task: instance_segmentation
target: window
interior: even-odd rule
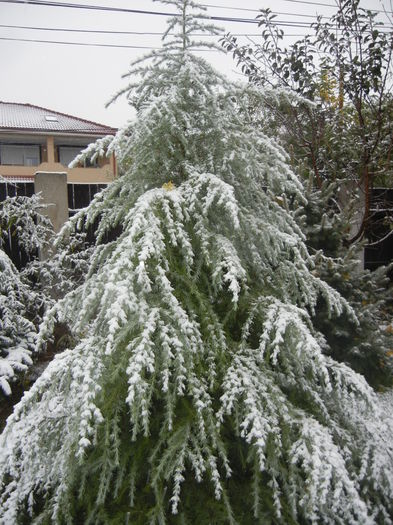
[[[80,154],[82,148],[78,147],[64,146],[59,146],[59,161],[63,166],[68,167],[69,164],[74,160],[76,156]]]
[[[59,161],[62,165],[66,167],[74,160],[76,156],[80,154],[81,150],[87,146],[59,146],[58,150],[59,152]],[[86,160],[84,167],[96,167],[98,163],[93,163],[93,164]]]
[[[0,144],[0,163],[3,165],[32,166],[38,166],[40,163],[40,146],[36,145],[7,144],[6,144]]]

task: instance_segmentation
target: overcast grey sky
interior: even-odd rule
[[[30,103],[116,127],[124,124],[133,115],[123,98],[105,110],[105,103],[125,84],[120,75],[127,72],[131,61],[146,52],[146,50],[25,42],[4,39],[27,39],[133,46],[159,47],[161,36],[138,33],[162,33],[165,28],[165,17],[157,15],[122,13],[21,4],[0,3],[0,46],[1,66],[0,101]],[[304,3],[295,0],[201,0],[202,4],[210,4],[207,13],[213,16],[254,19],[258,9],[269,7],[280,14],[277,19],[303,24],[312,20],[309,16],[318,14],[331,15],[335,9],[322,4],[334,4],[335,0],[310,0]],[[69,3],[154,11],[173,12],[173,8],[148,0],[69,0]],[[241,78],[231,57],[215,52],[203,54],[218,69],[232,78]],[[104,31],[127,31],[139,34],[117,35],[93,33],[81,33],[12,28],[3,26],[24,26],[46,28]],[[216,24],[233,33],[258,33],[257,25],[225,21]],[[389,0],[362,0],[362,6],[375,10],[386,8],[392,10]],[[301,28],[285,28],[287,34],[304,35],[308,30]]]

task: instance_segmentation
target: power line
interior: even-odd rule
[[[320,2],[314,2],[310,0],[309,1],[305,0],[282,0],[292,3],[297,3],[311,5],[323,6],[326,7],[337,8],[337,5],[333,4],[329,4]]]
[[[30,26],[12,25],[0,24],[0,28],[17,29],[59,32],[84,33],[104,34],[123,35],[130,35],[153,36],[162,36],[163,32],[148,32],[130,31],[108,30],[95,30],[85,29],[63,28],[42,27],[38,26]],[[192,36],[204,36],[202,35],[196,35],[196,34]]]
[[[10,25],[8,24],[0,24],[0,28],[7,29],[16,29],[40,31],[53,32],[63,32],[85,34],[97,34],[120,35],[154,36],[162,36],[162,32],[131,31],[88,29],[64,28],[60,27],[58,28],[38,26]],[[290,27],[302,29],[310,28],[310,25],[306,23],[302,24],[300,21],[299,23],[288,21],[282,21],[278,20],[274,23],[280,26]],[[259,33],[230,33],[234,36],[243,37],[251,36],[249,37],[257,37],[262,35]],[[212,35],[200,33],[194,33],[189,35],[195,37],[215,37],[218,35]],[[306,34],[287,34],[286,32],[285,36],[306,36]],[[382,29],[387,29],[392,28],[392,26],[385,25]]]
[[[0,28],[9,29],[16,29],[40,31],[51,32],[59,32],[83,34],[127,35],[148,36],[162,36],[162,32],[148,32],[128,31],[106,30],[81,29],[67,28],[59,28],[36,26],[28,26],[0,24]],[[64,45],[98,47],[133,49],[144,49],[148,50],[157,49],[158,47],[136,45],[118,44],[93,43],[77,42],[69,42],[54,40],[49,40],[9,37],[2,37],[0,40],[7,41]],[[277,25],[279,25],[290,28],[310,29],[308,24],[302,25],[294,23],[282,21],[276,21]],[[232,36],[241,37],[260,37],[260,33],[231,33]],[[285,37],[304,37],[308,34],[292,34],[286,33]],[[189,36],[198,37],[214,37],[217,35],[208,35],[196,33]],[[200,49],[200,51],[209,51],[205,49]]]
[[[117,12],[137,14],[152,15],[163,16],[167,17],[180,16],[179,14],[167,12],[144,10],[125,8],[92,5],[68,3],[64,3],[47,0],[0,0],[0,3],[9,3],[23,5],[30,5],[52,7],[58,7],[76,9],[96,10],[110,12]],[[203,16],[211,20],[225,22],[233,22],[257,24],[260,22],[256,19],[232,17],[224,17],[208,15]]]
[[[132,13],[137,14],[155,15],[164,16],[179,16],[174,13],[155,11],[140,10],[134,9],[115,7],[101,6],[82,4],[78,4],[57,2],[46,0],[0,0],[0,3],[7,3],[23,5],[31,5],[49,7],[57,7],[77,9],[96,10],[112,12]]]
[[[202,6],[207,7],[211,7],[219,9],[238,10],[236,11],[260,12],[261,10],[252,9],[248,8],[241,8],[235,7],[223,6],[212,4],[201,4]],[[335,8],[337,8],[337,4],[329,4],[311,1],[301,0],[281,0],[287,2],[304,4],[320,6]],[[364,8],[365,10],[369,10],[373,12],[380,13],[392,13],[392,11],[371,9]],[[280,14],[286,14],[296,16],[314,16],[312,15],[300,15],[293,13],[277,13]],[[330,18],[328,17],[321,17],[324,18]]]
[[[149,15],[153,15],[169,17],[176,17],[181,16],[177,13],[145,10],[125,8],[82,4],[64,3],[46,0],[0,0],[0,3],[8,3],[22,5],[30,5],[50,7],[58,7],[74,9],[94,10],[108,12],[127,13]],[[245,18],[231,17],[224,17],[207,15],[203,15],[203,17],[213,21],[246,23],[258,24],[258,20]]]
[[[61,7],[66,8],[96,10],[162,16],[178,16],[178,14],[166,12],[134,9],[83,4],[65,3],[47,0],[0,0],[0,3],[27,4],[38,6]],[[94,30],[59,28],[54,28],[11,25],[0,24],[0,27],[6,28],[63,32],[104,34],[143,35],[148,36],[159,35],[162,33],[126,31]],[[312,29],[312,23],[299,21],[281,20],[275,20],[274,23],[278,26],[297,29]],[[255,19],[247,19],[232,17],[228,17],[208,16],[209,19],[214,20],[257,24],[260,22]],[[98,44],[89,44],[97,47],[127,47],[127,46],[111,44]],[[284,0],[293,2],[320,5],[319,3],[306,0]],[[7,38],[10,40],[24,42],[38,42],[38,39],[27,39]],[[66,42],[54,41],[47,41],[39,40],[40,43],[66,44]],[[150,47],[138,46],[128,46],[129,48],[144,49],[155,49]],[[258,34],[250,34],[246,33],[233,36],[261,36]],[[74,42],[69,45],[89,45],[87,44]],[[204,4],[205,6],[214,7],[224,7],[211,4]],[[250,9],[233,8],[237,10],[254,11]],[[314,18],[313,15],[295,15]],[[292,35],[288,34],[285,36],[295,36],[299,37],[307,35]],[[294,13],[285,13],[293,17]],[[388,25],[383,27],[388,30]],[[207,36],[205,35],[194,35],[197,36]],[[1,40],[6,40],[4,36]],[[224,8],[231,9],[229,7]]]
[[[62,28],[53,28],[37,26],[26,26],[16,25],[0,24],[0,28],[11,29],[36,30],[38,31],[61,32],[96,34],[130,35],[141,36],[162,36],[162,31],[158,32],[123,31],[113,30],[98,30],[84,29]],[[261,33],[231,33],[232,36],[241,37],[260,37]],[[217,37],[217,35],[200,33],[193,33],[188,36],[195,37]],[[287,34],[286,32],[285,36],[294,37],[299,37],[306,36],[306,34]]]
[[[304,4],[321,6],[334,8],[337,9],[337,4],[331,4],[316,2],[314,2],[310,0],[281,0],[286,2]],[[366,9],[364,10],[369,11],[377,13],[393,13],[392,11],[372,9]]]
[[[153,36],[162,36],[163,32],[131,31],[113,30],[87,29],[65,28],[58,28],[38,26],[10,25],[8,24],[0,24],[0,28],[7,29],[16,29],[40,31],[53,32],[85,33],[88,34],[101,34],[124,35]],[[278,20],[275,23],[280,26],[284,26],[300,28],[310,28],[310,24],[300,22],[282,21]],[[193,33],[189,36],[198,37],[217,37],[217,35],[200,33]],[[230,33],[236,36],[260,36],[260,33]],[[175,33],[169,33],[173,35]]]
[[[153,46],[128,45],[124,44],[112,44],[84,42],[63,41],[20,38],[4,37],[0,37],[0,41],[7,41],[27,43],[52,44],[53,45],[93,47],[124,49],[154,50],[159,50],[160,46],[153,47]],[[221,52],[225,53],[225,50],[200,48],[190,48],[194,51],[199,52],[217,53]],[[294,34],[286,36],[293,36],[298,37],[307,35],[298,35]],[[318,54],[328,54],[328,52],[318,52]],[[256,44],[253,40],[250,39],[251,43]],[[242,35],[249,37],[252,35]]]
[[[52,7],[58,7],[74,9],[95,10],[110,12],[128,13],[149,15],[166,16],[180,16],[176,13],[135,9],[103,6],[97,5],[77,4],[66,2],[58,2],[47,0],[0,0],[0,3],[9,3],[23,5],[30,5]],[[230,22],[249,23],[257,24],[258,20],[245,18],[215,16],[205,14],[206,18],[216,21]],[[283,0],[288,2],[329,7],[338,7],[332,4],[329,4],[307,0]],[[372,10],[375,12],[379,12],[383,13],[386,11],[380,10]],[[235,8],[234,9],[239,10],[242,8]],[[213,6],[216,7],[225,7],[223,6]]]
[[[116,48],[133,49],[156,50],[160,49],[159,47],[143,46],[112,44],[93,43],[60,41],[50,40],[31,39],[21,38],[16,38],[0,37],[0,41],[9,41],[26,42],[33,43],[52,44],[67,45],[76,46],[95,47]],[[194,51],[203,52],[217,52],[218,50],[211,49],[197,48],[190,48]]]
[[[261,13],[262,9],[239,8],[237,7],[223,6],[212,4],[201,4],[201,6],[206,7],[229,10],[238,11],[250,12],[257,13]],[[303,14],[289,12],[285,12],[271,11],[271,14],[273,14],[303,17],[310,18],[315,18],[315,15],[310,15],[302,13]],[[323,18],[329,18],[331,17],[325,16],[320,17]]]
[[[181,16],[177,13],[135,9],[94,5],[67,3],[58,2],[47,0],[0,0],[0,3],[8,3],[22,5],[30,5],[52,7],[58,7],[74,9],[95,10],[108,12],[129,13],[136,14],[153,15],[169,17]],[[202,15],[210,20],[223,21],[249,23],[257,24],[259,22],[254,19],[231,17],[222,17],[206,15]]]
[[[247,8],[242,8],[225,6],[210,4],[201,4],[202,7],[210,7],[219,9],[232,10],[236,11],[253,12],[260,12],[260,10]]]
[[[67,2],[58,2],[47,0],[0,0],[0,3],[9,3],[27,5],[25,4],[32,5],[52,7],[77,8],[80,9],[97,10],[119,12],[145,14],[155,14],[163,16],[180,16],[176,13],[172,13],[155,11],[151,11],[118,7],[114,7],[80,4],[75,4]],[[332,4],[327,4],[315,2],[308,0],[285,0],[290,2],[323,6],[332,7],[338,7]],[[244,8],[232,8],[236,10],[250,11],[254,12],[257,10],[253,10]],[[229,7],[213,5],[208,6],[210,7],[230,9]],[[226,17],[217,17],[221,19]]]
[[[162,36],[163,32],[150,32],[130,31],[108,30],[79,29],[69,28],[58,28],[35,26],[9,25],[5,24],[0,24],[0,28],[9,29],[17,29],[30,30],[54,32],[63,32],[93,34],[125,35],[146,36]],[[260,36],[260,33],[230,33],[234,36],[243,37],[249,36],[252,37],[256,37]],[[195,37],[217,37],[217,35],[200,33],[193,33],[188,36]],[[306,36],[303,34],[289,34],[285,36]]]

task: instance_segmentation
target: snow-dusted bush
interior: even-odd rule
[[[46,246],[52,234],[51,224],[48,218],[42,214],[44,205],[39,194],[34,194],[30,197],[21,196],[11,197],[7,197],[4,201],[0,202],[0,244],[2,247],[9,238],[15,243],[24,251],[26,255],[32,255],[45,246]]]
[[[63,296],[82,280],[87,270],[87,261],[90,251],[86,248],[82,234],[63,234],[57,241],[56,249],[53,249],[54,234],[50,221],[43,213],[43,205],[39,194],[29,197],[9,197],[0,203],[0,379],[0,386],[3,393],[7,395],[11,394],[11,384],[20,378],[20,372],[26,372],[33,363],[32,357],[35,346],[36,331],[46,309],[54,304],[54,298]],[[16,268],[5,251],[11,241],[15,251],[19,248],[26,263],[22,269]],[[47,258],[38,257],[41,250],[45,250]]]
[[[256,88],[233,85],[213,71],[205,61],[192,55],[191,33],[203,31],[203,20],[192,15],[192,0],[165,0],[180,11],[168,24],[178,35],[152,56],[152,64],[137,63],[131,74],[141,78],[126,90],[138,116],[134,125],[119,132],[110,147],[121,149],[122,176],[95,199],[84,214],[87,225],[99,218],[98,238],[85,282],[54,305],[42,324],[38,345],[46,341],[56,320],[69,324],[77,344],[56,357],[14,411],[0,440],[1,518],[4,523],[30,522],[41,523],[225,524],[310,523],[390,523],[393,508],[392,419],[385,411],[392,404],[388,395],[380,399],[357,372],[330,357],[327,341],[313,326],[313,316],[322,303],[333,320],[345,313],[356,321],[356,315],[346,301],[313,272],[314,263],[291,211],[303,199],[302,186],[286,164],[286,152],[254,128],[248,116],[248,96],[259,97]],[[108,244],[100,241],[116,225],[122,229],[118,237]]]
[[[0,389],[8,396],[11,392],[10,382],[14,381],[18,372],[25,371],[32,362],[31,354],[34,348],[36,330],[29,318],[28,311],[35,299],[30,289],[21,279],[19,273],[7,255],[0,248]]]
[[[354,323],[348,315],[344,315],[337,319],[330,319],[322,305],[318,310],[314,323],[327,339],[332,357],[341,362],[345,362],[366,377],[367,381],[376,389],[393,384],[393,361],[392,357],[393,333],[387,328],[392,318],[392,284],[389,280],[388,274],[392,267],[381,267],[372,272],[362,269],[360,261],[362,246],[356,245],[349,247],[345,243],[350,224],[340,211],[339,206],[335,199],[338,189],[337,184],[324,184],[320,190],[310,186],[306,189],[307,202],[304,208],[299,208],[297,213],[304,216],[299,218],[303,223],[303,230],[306,235],[308,248],[314,255],[315,268],[314,272],[338,291],[355,309],[359,323]]]
[[[8,198],[0,203],[0,386],[3,393],[7,395],[11,394],[11,385],[18,377],[18,373],[25,372],[32,363],[32,354],[35,345],[36,331],[36,326],[41,317],[44,308],[42,295],[36,292],[24,274],[17,269],[3,249],[5,243],[9,242],[10,238],[24,253],[25,257],[32,256],[48,241],[49,223],[39,212],[42,205],[39,196],[34,195],[30,197],[18,197]]]

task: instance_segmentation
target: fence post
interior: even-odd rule
[[[63,172],[36,172],[34,185],[35,187],[35,193],[41,193],[41,194],[43,204],[51,205],[41,211],[50,219],[56,233],[60,230],[63,225],[69,218],[68,211],[67,173]]]
[[[67,173],[63,172],[36,172],[34,184],[35,193],[41,193],[42,203],[49,206],[42,208],[42,213],[50,219],[54,230],[57,234],[69,217],[68,208]],[[43,249],[39,255],[40,259],[44,260],[48,258],[50,249]]]

